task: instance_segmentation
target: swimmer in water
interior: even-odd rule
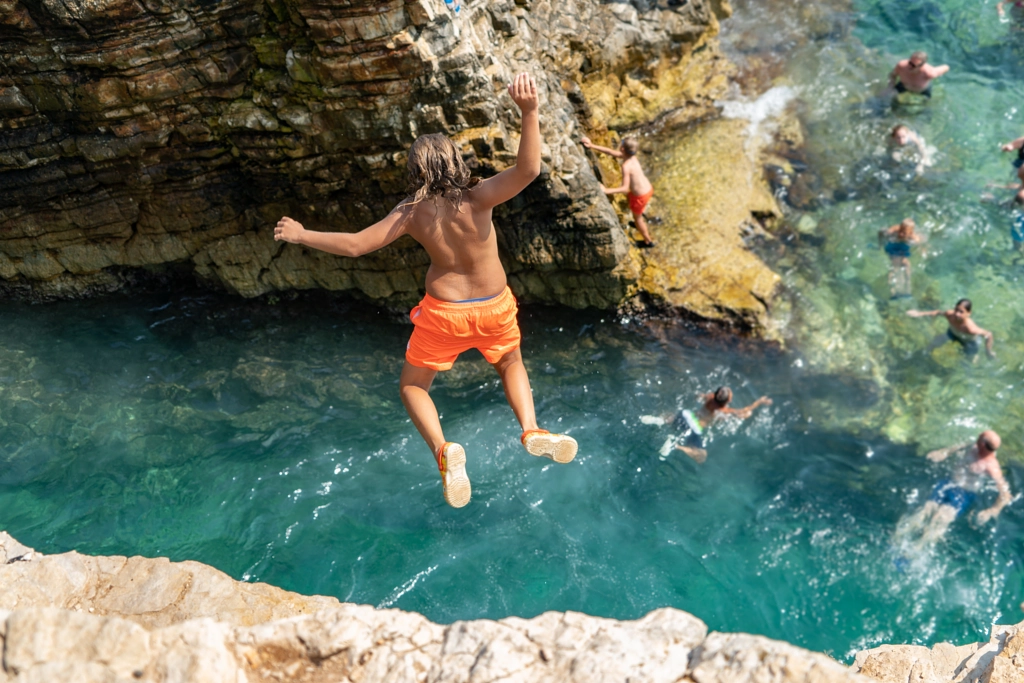
[[[1024,0],[1000,0],[996,6],[997,11],[1001,21],[1006,22],[1010,20],[1007,18],[1004,8],[1005,5],[1010,5],[1013,16],[1019,23],[1024,16]]]
[[[907,155],[903,148],[912,145],[918,150],[918,161],[915,167],[915,171],[919,176],[923,173],[925,168],[933,163],[930,151],[927,147],[922,137],[903,124],[899,124],[892,129],[888,145],[891,158],[898,163],[902,163]]]
[[[1012,500],[1011,492],[998,462],[996,453],[1001,444],[1001,439],[995,431],[987,430],[981,433],[975,441],[929,452],[926,457],[934,463],[942,462],[955,455],[953,467],[948,476],[937,483],[924,506],[917,512],[899,522],[893,537],[896,542],[909,540],[920,550],[932,544],[943,537],[954,520],[965,513],[985,486],[987,478],[993,480],[998,490],[998,498],[991,507],[979,511],[975,517],[977,522],[982,525],[995,518]],[[917,535],[916,543],[910,539]]]
[[[738,409],[728,407],[733,397],[731,389],[723,386],[710,393],[698,395],[703,403],[696,413],[686,409],[674,415],[667,415],[663,420],[682,432],[679,436],[673,437],[666,444],[671,444],[668,449],[662,448],[662,459],[666,457],[672,446],[685,453],[697,463],[704,463],[707,457],[706,444],[707,429],[722,416],[732,416],[742,420],[749,418],[755,409],[763,405],[768,406],[772,404],[772,400],[764,395],[747,407]]]
[[[634,217],[634,222],[644,241],[639,245],[647,248],[655,246],[643,214],[648,203],[653,196],[653,186],[645,174],[636,156],[638,149],[638,141],[631,136],[623,139],[618,150],[593,144],[588,137],[584,136],[581,141],[586,148],[621,159],[622,183],[619,187],[607,188],[602,183],[601,188],[606,195],[626,193],[630,209]]]
[[[400,397],[410,417],[435,458],[442,480],[444,499],[454,508],[468,504],[471,494],[463,446],[445,440],[436,408],[428,393],[437,372],[450,369],[460,353],[476,347],[500,375],[506,398],[522,428],[521,443],[528,453],[568,464],[577,454],[575,439],[538,428],[529,380],[520,349],[521,336],[517,320],[517,306],[500,259],[492,216],[493,208],[515,197],[540,175],[541,149],[538,90],[533,76],[517,74],[508,92],[522,112],[522,131],[515,165],[485,180],[473,179],[458,147],[442,134],[422,135],[411,145],[407,162],[410,194],[383,219],[357,233],[311,231],[287,216],[276,224],[274,238],[347,257],[357,257],[382,248],[407,234],[425,247],[431,263],[426,275],[426,296],[409,314],[414,326],[399,381]]]
[[[884,251],[890,258],[889,286],[892,298],[909,298],[911,294],[911,271],[910,258],[912,245],[919,244],[924,241],[923,237],[915,232],[916,225],[912,218],[905,218],[901,223],[879,231],[879,240],[884,246]]]
[[[986,352],[990,358],[995,358],[992,333],[978,326],[971,318],[972,302],[966,298],[958,301],[953,310],[944,311],[940,310],[926,311],[908,310],[907,315],[914,317],[933,317],[941,315],[947,319],[949,326],[946,333],[936,337],[928,348],[929,352],[933,349],[949,341],[954,341],[960,344],[966,354],[973,359],[981,348],[980,339],[984,339]]]
[[[1014,252],[1024,256],[1024,189],[1017,191],[1012,201],[1014,209],[1012,216],[1010,233]]]
[[[933,66],[927,64],[927,53],[920,51],[915,51],[908,59],[900,60],[889,75],[888,88],[894,88],[897,93],[911,92],[932,98],[931,85],[933,80],[947,73],[950,69],[949,65]]]

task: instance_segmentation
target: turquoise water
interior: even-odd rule
[[[433,393],[449,438],[467,445],[473,502],[458,512],[444,505],[435,466],[397,400],[397,376],[410,327],[399,317],[317,295],[252,302],[189,291],[38,306],[3,304],[0,337],[0,526],[41,551],[156,555],[204,561],[240,578],[372,605],[418,611],[439,622],[566,610],[629,619],[666,604],[694,613],[718,630],[760,633],[848,659],[854,650],[886,642],[974,642],[996,621],[1018,622],[1024,593],[1024,515],[1018,502],[984,529],[960,519],[945,542],[898,571],[888,538],[898,519],[921,503],[943,470],[919,458],[924,449],[954,442],[991,423],[1005,433],[1007,457],[1019,441],[1022,317],[1018,266],[1009,261],[1003,208],[977,201],[989,179],[1009,181],[1009,161],[985,150],[1024,132],[1011,117],[1019,59],[989,5],[891,2],[801,14],[794,4],[739,6],[726,31],[745,39],[730,48],[748,56],[785,55],[778,81],[802,88],[811,164],[828,199],[812,212],[814,232],[769,249],[792,297],[789,352],[658,323],[620,323],[601,313],[524,307],[524,350],[542,425],[573,434],[581,443],[578,459],[564,467],[526,455],[494,372],[474,353],[439,378]],[[928,257],[915,260],[915,306],[946,303],[966,289],[980,324],[996,331],[999,360],[968,365],[947,346],[929,357],[919,350],[939,328],[908,318],[886,297],[886,263],[873,234],[911,211],[930,237]],[[940,151],[934,167],[912,182],[878,180],[884,165],[872,149],[894,119],[863,92],[880,88],[895,56],[921,46],[954,66],[930,108],[911,123]],[[775,402],[746,423],[717,428],[703,467],[682,456],[656,457],[668,430],[641,424],[639,417],[693,405],[695,393],[727,382],[741,405],[767,393]],[[1024,469],[1012,462],[1005,467],[1013,491],[1024,491]]]

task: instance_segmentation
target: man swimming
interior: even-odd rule
[[[908,217],[898,224],[879,231],[879,239],[883,246],[885,252],[890,258],[890,268],[889,281],[891,298],[909,298],[911,294],[911,271],[910,258],[913,245],[922,243],[924,238],[915,231],[916,225],[913,219]]]
[[[683,451],[697,463],[704,463],[707,457],[706,446],[707,429],[721,416],[733,416],[743,420],[748,419],[757,407],[772,404],[772,400],[763,395],[748,407],[737,409],[727,407],[733,396],[730,388],[722,386],[710,393],[699,395],[703,403],[696,413],[685,409],[676,414],[671,414],[652,420],[641,420],[648,424],[670,424],[682,433],[669,438],[661,450],[661,458],[665,459],[673,448]]]
[[[926,457],[933,462],[941,462],[955,454],[954,466],[949,476],[939,481],[921,510],[900,521],[894,534],[894,540],[900,541],[915,535],[920,535],[914,545],[921,549],[942,538],[954,520],[964,514],[984,487],[986,476],[994,481],[998,491],[998,498],[992,506],[976,513],[976,522],[984,524],[998,516],[1003,508],[1010,504],[1012,497],[1008,484],[1000,468],[996,453],[1001,444],[1001,437],[993,429],[981,432],[975,441],[929,452]]]
[[[889,87],[894,87],[897,93],[911,92],[931,98],[931,81],[947,73],[951,69],[947,64],[935,67],[927,64],[927,53],[920,51],[915,51],[908,59],[900,60],[889,75]]]
[[[970,300],[965,298],[958,301],[953,309],[945,311],[938,310],[928,311],[908,310],[907,315],[913,317],[933,317],[941,315],[947,318],[949,325],[946,333],[935,338],[929,347],[929,351],[948,341],[954,341],[960,344],[967,355],[972,357],[977,354],[981,346],[980,338],[984,338],[986,351],[990,358],[995,358],[992,333],[978,326],[971,318],[972,304]]]
[[[923,138],[904,124],[898,124],[891,131],[888,142],[889,152],[894,162],[901,163],[906,160],[910,160],[911,155],[906,153],[903,148],[912,145],[918,150],[918,159],[915,165],[915,173],[921,176],[926,166],[931,166],[933,162],[930,151]]]

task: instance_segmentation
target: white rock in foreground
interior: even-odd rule
[[[0,683],[127,683],[134,680],[167,683],[238,683],[272,681],[359,683],[412,682],[449,683],[593,683],[608,682],[773,683],[870,682],[828,657],[756,635],[709,633],[698,618],[672,608],[657,609],[640,620],[623,622],[575,613],[548,612],[532,619],[481,620],[440,626],[417,614],[341,603],[332,598],[302,596],[265,585],[238,582],[216,570],[196,562],[172,563],[165,559],[84,556],[74,552],[48,556],[33,552],[0,531],[0,638],[4,646]]]

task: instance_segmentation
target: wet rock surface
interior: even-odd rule
[[[435,624],[416,614],[337,602],[334,598],[304,597],[262,584],[237,583],[222,573],[195,562],[171,563],[164,559],[83,556],[73,552],[0,565],[0,633],[4,654],[0,681],[221,681],[290,680],[312,682],[345,681],[620,681],[624,680],[714,682],[764,681],[795,682],[869,681],[828,657],[759,636],[708,632],[705,624],[690,614],[669,608],[655,610],[640,620],[622,622],[570,612],[548,612],[529,620],[516,618]],[[24,547],[0,531],[0,553],[14,554]]]
[[[0,291],[36,298],[64,298],[120,289],[140,273],[181,272],[247,297],[288,289],[346,290],[397,307],[417,300],[428,263],[426,253],[408,238],[361,259],[344,259],[273,241],[271,226],[284,213],[319,229],[355,231],[382,217],[404,194],[405,149],[421,133],[441,132],[454,136],[479,174],[490,175],[514,162],[519,117],[504,87],[521,70],[538,73],[542,95],[543,175],[525,193],[495,213],[502,253],[515,292],[525,299],[611,308],[635,291],[640,271],[577,138],[588,130],[630,128],[671,111],[676,119],[691,120],[711,114],[729,68],[714,40],[726,3],[616,3],[491,0],[465,3],[457,16],[439,0],[327,3],[305,0],[187,3],[159,0],[101,0],[85,3],[10,1],[0,20],[0,226]]]

